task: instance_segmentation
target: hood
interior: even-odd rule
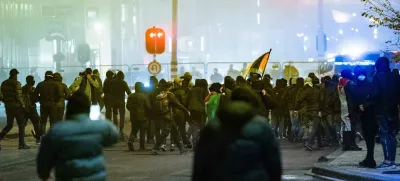
[[[302,87],[304,86],[304,78],[301,77],[297,79],[297,86]]]
[[[256,116],[254,107],[249,104],[249,103],[242,101],[234,101],[225,107],[218,110],[217,115],[220,121],[222,126],[240,129],[242,126],[252,120],[252,118]]]
[[[352,73],[350,69],[343,69],[345,70],[341,71],[341,75],[343,78],[352,79]]]
[[[312,78],[308,77],[307,77],[304,82],[304,85],[309,85],[307,86],[313,87],[312,80]]]
[[[339,82],[340,76],[336,74],[332,77],[332,84],[333,82],[336,86]]]
[[[53,78],[55,81],[61,82],[62,80],[62,75],[59,73],[54,73]]]
[[[158,85],[158,80],[155,76],[151,76],[149,82],[150,86],[153,87],[157,87]]]
[[[139,93],[143,92],[144,86],[145,85],[141,82],[136,82],[135,85],[135,92]]]
[[[124,73],[121,71],[120,70],[117,74],[117,79],[122,80],[124,80]]]
[[[389,72],[390,70],[390,62],[388,58],[384,57],[380,57],[376,62],[375,64],[377,72]]]
[[[239,85],[245,85],[246,84],[246,80],[243,78],[245,77],[239,76],[236,78],[236,83]]]
[[[221,93],[221,89],[222,85],[219,83],[214,83],[210,86],[209,90],[210,92],[214,92],[212,91],[219,93]]]
[[[226,78],[225,76],[224,83],[225,88],[233,90],[231,89],[234,89],[235,85],[235,81],[232,77],[228,76]]]

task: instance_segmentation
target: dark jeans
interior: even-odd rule
[[[50,126],[52,126],[56,121],[56,114],[57,110],[55,102],[54,104],[41,104],[40,111],[41,118],[40,119],[40,134],[38,135],[42,136],[45,134],[46,130],[47,121],[49,118],[50,122]]]
[[[116,100],[114,103],[113,118],[113,122],[117,127],[119,122],[119,126],[120,130],[123,130],[125,121],[125,100]],[[118,123],[118,121],[118,112],[120,118]]]
[[[65,107],[57,107],[56,110],[57,108],[56,113],[56,121],[60,121],[64,120],[64,113]]]
[[[385,161],[395,162],[397,141],[396,136],[398,132],[399,122],[397,118],[397,116],[393,115],[394,116],[384,115],[376,115],[376,119],[379,127],[380,129],[380,139],[383,149]]]
[[[34,107],[27,111],[24,111],[25,125],[25,127],[27,123],[29,119],[30,120],[34,128],[34,130],[36,134],[36,139],[40,139],[39,135],[37,134],[40,134],[40,116],[38,114],[36,107]]]
[[[139,131],[140,131],[140,137],[139,135],[140,144],[140,148],[143,149],[145,148],[145,133],[147,122],[143,120],[132,120],[131,118],[131,130],[129,142],[131,142],[133,143]]]
[[[284,131],[285,117],[282,115],[274,115],[273,113],[272,117],[272,121],[271,121],[273,132],[276,137],[280,137],[281,139],[284,135]]]
[[[19,131],[18,135],[19,137],[19,145],[25,145],[25,141],[24,139],[25,133],[25,129],[26,121],[24,117],[24,112],[22,107],[17,107],[19,108],[6,108],[7,125],[4,128],[0,133],[0,140],[2,140],[8,133],[13,127],[14,121],[14,119],[16,119]]]
[[[191,115],[190,128],[189,127],[192,138],[192,143],[194,146],[197,145],[197,141],[199,140],[200,132],[200,130],[204,127],[206,119],[206,114],[198,111],[191,111]]]
[[[183,144],[186,145],[190,144],[190,142],[187,136],[186,131],[186,122],[188,118],[187,116],[181,115],[175,115],[175,121],[178,127],[178,130],[182,139]]]
[[[372,118],[374,118],[373,114],[362,114],[360,118],[361,118],[361,124],[365,141],[366,142],[367,150],[366,160],[374,160],[374,153],[375,139],[376,133],[377,135],[378,126],[377,122]]]
[[[307,119],[311,121],[312,125],[312,130],[309,137],[308,143],[311,144],[312,144],[315,138],[321,135],[318,135],[321,124],[321,120],[319,116],[317,111],[310,111],[307,116]]]
[[[181,143],[180,142],[180,138],[177,125],[176,125],[174,121],[169,119],[162,119],[161,129],[161,133],[160,137],[157,140],[155,146],[154,144],[154,149],[159,149],[161,145],[165,143],[168,136],[172,133],[171,137],[174,141],[178,148],[181,149],[182,147]]]
[[[104,103],[106,111],[105,114],[106,119],[111,121],[113,117],[114,101],[109,99],[113,99],[109,96],[105,95],[104,98]]]

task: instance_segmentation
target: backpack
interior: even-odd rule
[[[169,101],[168,97],[168,93],[163,91],[156,96],[156,98],[154,108],[157,114],[166,114],[172,111]]]

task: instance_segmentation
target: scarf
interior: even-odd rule
[[[339,90],[341,90],[347,85],[350,80],[346,78],[341,78],[339,81],[338,88],[339,86]]]
[[[211,92],[210,93],[205,99],[204,102],[207,103],[212,95],[214,95],[218,93],[214,91],[213,91]]]

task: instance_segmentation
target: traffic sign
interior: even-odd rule
[[[154,28],[149,28],[146,32],[145,36],[146,44],[146,49],[149,54],[160,54],[164,53],[165,49],[165,34],[164,29],[152,27]]]
[[[157,63],[159,62],[154,61],[148,64],[148,72],[151,74],[156,75],[160,73],[161,71],[161,64]]]

